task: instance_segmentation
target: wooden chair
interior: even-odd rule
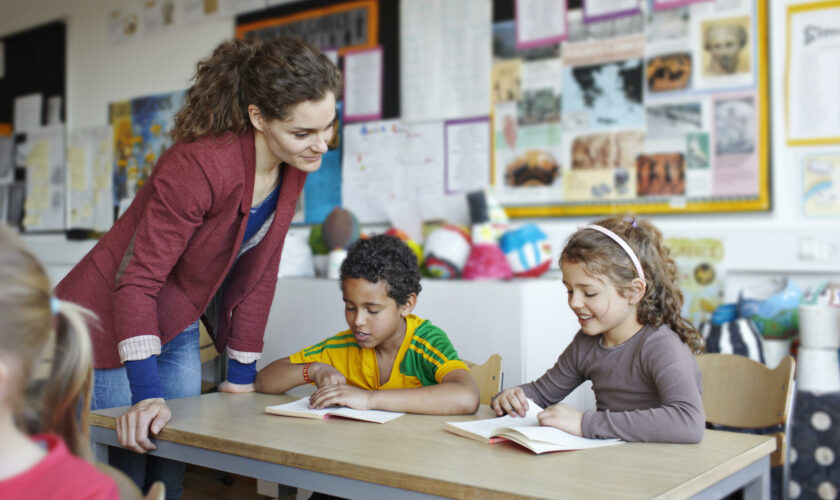
[[[463,360],[470,370],[473,377],[480,391],[480,404],[490,404],[492,397],[500,391],[502,387],[502,357],[498,354],[492,354],[481,366],[466,360]]]
[[[713,424],[744,429],[758,429],[781,426],[782,430],[775,433],[777,448],[771,455],[771,467],[781,466],[779,493],[782,499],[787,499],[787,487],[789,476],[789,466],[787,455],[795,388],[794,380],[795,362],[792,356],[785,356],[774,370],[760,363],[741,355],[710,353],[697,356],[697,361],[702,374],[703,400],[706,421]]]
[[[96,462],[95,466],[102,473],[112,478],[117,485],[119,492],[119,498],[122,500],[164,500],[165,496],[165,486],[160,480],[154,483],[145,496],[131,479],[121,471],[107,464],[100,462]]]

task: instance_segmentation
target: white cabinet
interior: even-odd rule
[[[429,320],[444,330],[462,358],[480,363],[495,352],[503,357],[504,387],[511,387],[536,378],[552,365],[580,327],[566,304],[566,291],[560,279],[541,278],[506,281],[475,281],[423,279],[421,291],[414,312],[420,317]],[[259,368],[275,359],[286,356],[347,328],[339,284],[334,280],[303,278],[280,278],[266,331],[263,357],[258,363]],[[587,384],[566,398],[567,403],[578,408],[594,408],[594,399]]]

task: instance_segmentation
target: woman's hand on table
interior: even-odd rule
[[[121,445],[140,454],[157,448],[149,438],[149,432],[157,435],[171,418],[171,412],[163,398],[149,398],[137,403],[116,419],[116,431],[118,439]]]

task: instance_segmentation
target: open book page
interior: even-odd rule
[[[309,397],[307,396],[291,402],[283,404],[266,407],[266,412],[279,415],[294,416],[309,418],[323,419],[332,416],[337,416],[359,420],[380,423],[384,423],[395,419],[404,414],[400,412],[393,412],[381,410],[357,410],[352,408],[335,406],[322,409],[315,409],[309,408]]]
[[[513,417],[509,415],[494,418],[479,420],[473,420],[454,422],[446,422],[446,424],[464,431],[484,437],[490,441],[494,441],[498,431],[503,428],[538,427],[537,414],[543,409],[535,403],[529,400],[529,407],[525,417]]]
[[[500,434],[513,439],[512,433],[520,433],[530,441],[549,444],[553,447],[560,447],[563,449],[585,449],[612,445],[621,443],[622,441],[618,439],[592,439],[574,435],[553,427],[543,426],[535,427],[520,427],[507,431]]]
[[[506,439],[516,442],[528,448],[535,453],[593,448],[618,444],[624,442],[618,439],[590,439],[574,435],[553,427],[540,426],[536,415],[542,411],[541,407],[529,399],[529,407],[525,417],[512,417],[508,415],[489,419],[455,422],[446,422],[447,430],[463,436],[486,441],[491,443]]]

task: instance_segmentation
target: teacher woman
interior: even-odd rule
[[[206,59],[199,62],[183,108],[175,115],[174,144],[161,156],[146,184],[140,189],[127,211],[55,289],[56,296],[97,312],[100,322],[91,326],[94,350],[95,384],[91,409],[131,406],[116,422],[119,442],[131,451],[112,448],[109,460],[145,489],[158,479],[164,481],[168,498],[178,498],[182,491],[184,464],[142,454],[155,448],[148,433],[158,434],[172,416],[165,400],[200,394],[199,319],[203,319],[219,350],[228,356],[227,379],[218,387],[222,392],[251,392],[267,320],[274,295],[282,246],[308,172],[317,171],[336,126],[336,97],[340,95],[341,75],[328,58],[300,39],[284,38],[270,41],[225,41]]]

